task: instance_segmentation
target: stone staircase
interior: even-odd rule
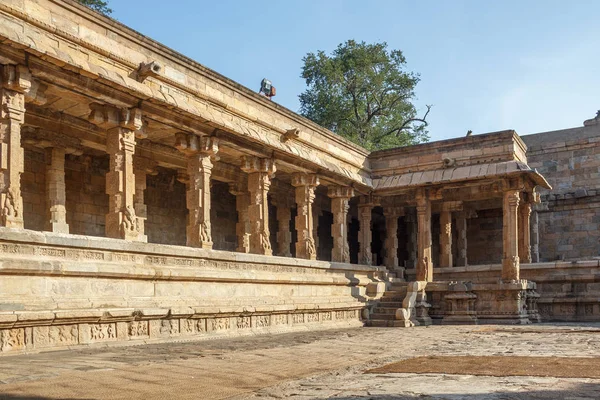
[[[407,289],[408,283],[397,278],[392,280],[391,286],[383,295],[376,306],[373,307],[369,316],[369,320],[365,322],[367,326],[380,327],[396,327],[405,326],[403,321],[396,320],[396,311],[400,308],[402,308],[402,304],[407,294]]]

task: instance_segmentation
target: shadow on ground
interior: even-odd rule
[[[429,399],[434,400],[520,400],[546,400],[551,399],[564,400],[568,399],[587,400],[595,400],[600,399],[600,382],[598,383],[584,383],[574,384],[572,390],[560,390],[511,392],[501,391],[491,393],[467,394],[452,393],[450,394],[437,394],[429,395],[425,394],[405,395],[380,394],[349,396],[346,395],[329,397],[330,399],[341,400],[412,400],[416,399],[425,400]]]

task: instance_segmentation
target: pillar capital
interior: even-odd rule
[[[276,171],[276,167],[273,159],[267,158],[261,158],[254,156],[250,156],[246,155],[241,157],[241,170],[249,174],[256,173],[266,173],[270,178]]]
[[[367,194],[369,195],[363,195],[359,197],[359,202],[358,207],[361,208],[372,208],[380,205],[381,203],[381,198],[372,194]]]
[[[352,187],[348,186],[334,185],[332,185],[328,187],[328,194],[327,192],[328,197],[333,198],[331,199],[340,198],[344,198],[349,199],[353,197],[354,195],[354,190]]]
[[[23,94],[29,92],[32,86],[32,77],[28,68],[23,65],[0,65],[0,86],[5,89],[17,92]]]
[[[209,156],[215,160],[217,160],[217,155],[219,148],[219,138],[212,136],[200,136],[190,133],[180,132],[175,135],[175,147],[184,154],[188,156],[200,155],[205,156]]]
[[[135,132],[136,136],[144,135],[141,131],[143,126],[142,115],[141,109],[137,108],[128,108],[96,103],[92,103],[90,106],[90,114],[88,118],[89,122],[103,129],[110,130],[108,129],[123,128]]]
[[[384,215],[387,219],[387,217],[392,218],[398,218],[405,215],[405,211],[404,207],[396,206],[386,206],[384,207],[383,208]]]
[[[315,187],[319,185],[320,183],[318,176],[316,174],[300,173],[296,173],[292,175],[292,179],[291,184],[295,187],[300,187],[304,186]]]
[[[137,171],[142,172],[147,175],[157,175],[158,173],[157,169],[158,165],[156,161],[146,157],[135,155],[134,158],[134,169],[137,174]]]

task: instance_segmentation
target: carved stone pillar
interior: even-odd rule
[[[243,253],[250,253],[250,225],[248,213],[249,201],[249,194],[246,183],[239,182],[229,183],[229,190],[236,198],[236,203],[237,219],[236,228],[237,244],[236,251]]]
[[[333,238],[332,261],[336,262],[349,263],[350,259],[348,236],[348,228],[347,221],[349,206],[349,200],[354,194],[353,188],[344,186],[329,186],[328,191],[328,195],[331,199],[331,208],[333,215],[332,234]]]
[[[372,242],[372,210],[376,205],[377,199],[372,196],[361,196],[358,207],[359,219],[359,235],[358,239],[359,245],[358,264],[372,265],[372,252],[371,248]]]
[[[83,155],[80,141],[76,138],[38,128],[26,127],[21,131],[21,142],[23,146],[30,147],[44,148],[46,165],[46,193],[47,217],[45,229],[52,232],[63,233],[69,233],[69,227],[66,221],[66,196],[65,173],[65,154]]]
[[[291,249],[290,251],[292,236],[290,228],[291,218],[292,198],[290,193],[279,193],[275,198],[277,210],[278,231],[277,234],[277,248],[278,246],[277,256],[291,257]]]
[[[531,205],[532,201],[531,200],[532,194],[522,192],[520,205],[518,209],[519,215],[518,227],[519,239],[519,243],[518,245],[520,262],[527,263],[532,263],[530,228],[530,220],[532,208]]]
[[[319,184],[319,180],[316,174],[297,173],[292,176],[292,184],[296,189],[296,202],[297,206],[296,227],[298,239],[296,246],[296,257],[312,260],[316,260],[317,255],[313,233],[313,212],[312,207],[315,197],[315,189]]]
[[[431,203],[427,192],[424,188],[417,191],[417,210],[418,232],[418,250],[416,272],[416,277],[417,281],[425,281],[429,282],[433,281],[432,250],[431,221]]]
[[[444,268],[453,266],[452,247],[452,213],[448,210],[442,209],[440,216],[440,267]]]
[[[12,228],[23,228],[23,202],[21,192],[20,177],[24,170],[24,151],[21,145],[21,127],[24,121],[25,109],[25,94],[31,87],[31,77],[28,70],[24,66],[0,65],[0,192],[0,201],[1,211],[0,226]]]
[[[456,216],[457,242],[457,255],[456,266],[467,266],[468,261],[467,256],[467,212],[462,211],[457,213],[456,212]]]
[[[539,247],[539,217],[537,209],[536,211],[533,211],[531,218],[531,244],[532,262],[536,263],[540,262]]]
[[[398,237],[397,233],[398,229],[398,218],[403,215],[403,208],[399,207],[385,207],[383,210],[384,212],[386,228],[385,249],[385,265],[388,269],[393,270],[398,268]]]
[[[47,229],[52,232],[63,233],[69,233],[69,227],[66,221],[66,197],[65,174],[65,149],[58,147],[51,147],[46,149],[46,189],[48,212]]]
[[[503,250],[502,281],[515,281],[519,280],[520,270],[518,251],[518,224],[519,190],[508,190],[503,193]]]
[[[145,222],[147,219],[147,207],[145,204],[145,192],[147,185],[147,175],[155,175],[157,174],[156,170],[157,164],[154,160],[136,155],[134,158],[135,192],[134,199],[134,208],[138,219],[140,235],[138,240],[142,242],[147,242],[147,236],[145,233]]]
[[[105,233],[107,237],[117,238],[135,241],[140,240],[140,224],[134,208],[135,180],[133,162],[136,143],[135,138],[137,134],[141,134],[142,122],[141,110],[136,108],[124,109],[98,104],[90,104],[91,112],[89,118],[90,122],[106,130],[106,150],[110,156],[109,171],[106,175],[106,192],[109,196],[109,211],[106,217]]]
[[[248,211],[250,226],[250,252],[257,254],[272,255],[272,250],[270,242],[269,219],[268,201],[267,197],[271,182],[270,180],[276,169],[272,159],[263,159],[252,156],[243,156],[241,166],[242,170],[248,174],[248,188],[250,196]]]
[[[186,201],[188,210],[187,239],[187,246],[209,249],[213,246],[210,215],[211,203],[211,196],[210,183],[212,170],[218,149],[218,139],[214,137],[200,136],[188,133],[177,133],[175,147],[187,156],[187,173],[190,181],[187,186]]]
[[[318,235],[318,230],[319,218],[322,214],[321,206],[318,201],[313,202],[312,209],[313,220],[312,229],[312,235],[314,242],[315,249],[317,257],[319,257],[320,245],[320,239]],[[315,196],[316,199],[316,193]]]
[[[405,218],[405,227],[407,234],[407,238],[406,249],[408,254],[408,258],[406,267],[411,268],[415,268],[417,263],[418,247],[418,231],[416,214],[416,210],[411,208],[407,214]]]

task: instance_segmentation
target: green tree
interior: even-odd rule
[[[105,15],[108,15],[112,13],[112,9],[109,8],[108,5],[107,1],[97,0],[78,0],[80,3],[92,9]]]
[[[422,118],[417,116],[417,111],[412,102],[415,98],[414,89],[420,79],[419,75],[405,70],[406,61],[400,49],[388,51],[386,42],[371,44],[350,40],[342,44],[329,56],[322,51],[307,54],[303,59],[304,64],[301,75],[306,81],[308,88],[299,96],[301,105],[300,113],[306,117],[369,150],[376,150],[408,145],[423,142],[428,140],[426,119],[432,107],[428,105]]]

